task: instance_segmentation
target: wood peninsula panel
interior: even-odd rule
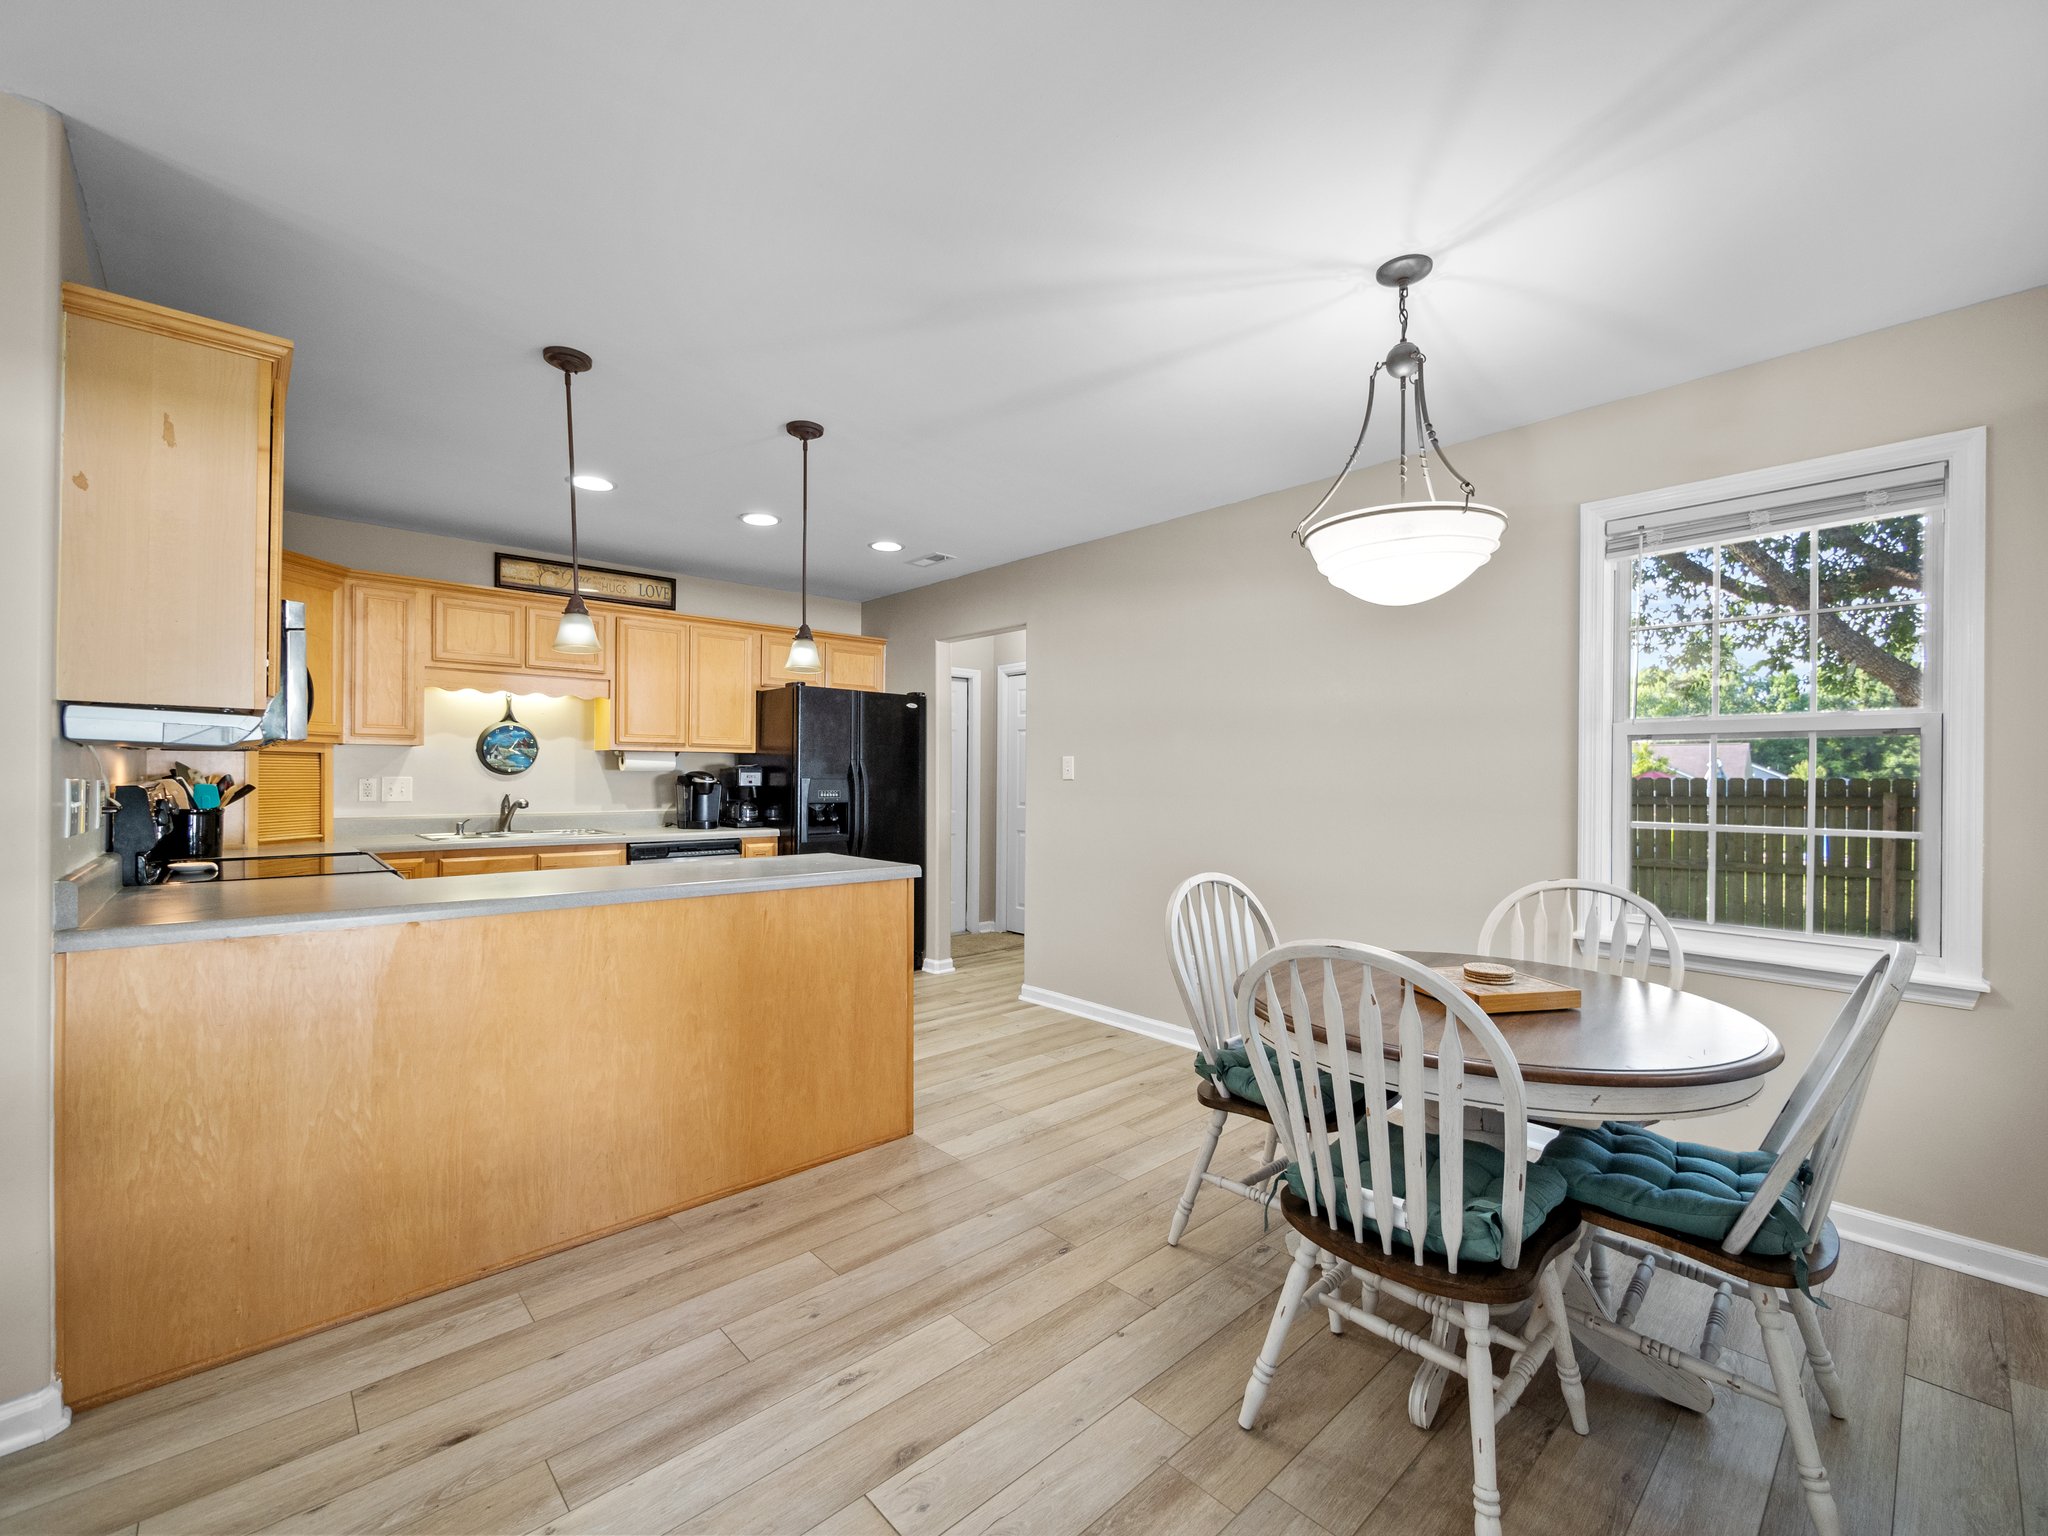
[[[907,1134],[912,1130],[910,882],[886,881],[62,955],[57,1128],[59,1361],[70,1402],[87,1405]]]

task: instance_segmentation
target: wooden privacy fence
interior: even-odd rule
[[[1710,781],[1703,778],[1645,776],[1632,779],[1632,885],[1671,916],[1706,920],[1711,881],[1715,923],[1795,930],[1806,927],[1806,880],[1814,879],[1813,931],[1863,937],[1914,939],[1918,938],[1918,839],[1861,835],[1872,831],[1918,833],[1920,780],[1903,778],[1723,779],[1712,787],[1719,800],[1719,815],[1710,821]],[[1814,794],[1814,828],[1807,831],[1807,797]],[[1708,827],[1720,833],[1710,853]]]

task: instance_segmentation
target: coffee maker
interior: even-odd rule
[[[723,797],[722,821],[724,825],[743,828],[763,825],[768,819],[767,806],[763,793],[766,771],[758,765],[739,764],[721,770]]]
[[[678,776],[676,824],[679,828],[696,829],[715,828],[719,823],[723,791],[717,776],[704,771],[692,771]]]

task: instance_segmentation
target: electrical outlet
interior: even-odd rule
[[[102,828],[104,812],[109,790],[106,780],[97,780],[92,782],[87,817],[87,831],[97,831]]]
[[[410,802],[413,798],[413,779],[409,776],[384,776],[382,780],[382,799],[387,802]]]
[[[70,837],[78,835],[86,830],[86,799],[88,788],[88,781],[76,778],[66,778],[62,781],[64,798],[60,826],[60,837]]]
[[[376,802],[379,798],[379,780],[375,777],[360,777],[358,783],[358,802]]]
[[[1066,755],[1061,758],[1062,779],[1070,781],[1076,779],[1076,761],[1074,755]]]

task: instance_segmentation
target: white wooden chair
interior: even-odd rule
[[[1496,1464],[1496,1426],[1553,1351],[1573,1428],[1588,1431],[1561,1283],[1580,1231],[1577,1213],[1553,1177],[1542,1201],[1554,1207],[1525,1238],[1529,1180],[1523,1084],[1514,1055],[1493,1022],[1444,976],[1396,953],[1352,943],[1296,943],[1271,951],[1252,966],[1237,987],[1233,1016],[1294,1167],[1280,1207],[1291,1227],[1293,1262],[1243,1400],[1240,1425],[1253,1429],[1296,1313],[1305,1301],[1325,1307],[1335,1332],[1348,1320],[1466,1381],[1473,1464],[1474,1529],[1483,1536],[1502,1531]],[[1433,1320],[1426,1336],[1378,1315],[1382,1292],[1422,1309]],[[1468,1104],[1500,1116],[1503,1140],[1491,1146],[1461,1135]],[[1465,1171],[1475,1157],[1500,1164],[1500,1177],[1475,1197],[1466,1195]],[[1418,1105],[1428,1104],[1447,1132],[1436,1139],[1434,1171]],[[1534,1301],[1520,1333],[1496,1320],[1496,1314]],[[1391,1124],[1390,1091],[1410,1110],[1397,1144]],[[1494,1236],[1483,1253],[1465,1228],[1471,1214]],[[1498,1344],[1515,1357],[1504,1377],[1494,1376],[1492,1350]],[[1398,1054],[1383,1049],[1385,1016],[1396,1022]],[[1433,1233],[1429,1215],[1432,1170],[1441,1211]],[[1348,1277],[1360,1283],[1360,1301],[1343,1299]],[[1326,1096],[1323,1070],[1338,1089]]]
[[[1801,1351],[1791,1332],[1795,1323],[1831,1416],[1845,1419],[1847,1403],[1807,1287],[1823,1283],[1839,1261],[1839,1239],[1828,1217],[1836,1185],[1882,1039],[1913,972],[1917,952],[1908,944],[1892,944],[1853,990],[1761,1143],[1774,1160],[1730,1232],[1719,1245],[1581,1204],[1590,1235],[1638,1260],[1638,1268],[1613,1318],[1573,1308],[1578,1325],[1734,1393],[1772,1403],[1783,1412],[1812,1523],[1825,1536],[1840,1532],[1839,1519],[1804,1395]],[[1662,1269],[1715,1291],[1697,1355],[1634,1331],[1633,1319],[1654,1274]],[[1755,1307],[1775,1391],[1717,1365],[1731,1294],[1738,1281]],[[1787,1193],[1800,1226],[1814,1241],[1803,1255],[1777,1258],[1747,1251]]]
[[[1510,893],[1489,914],[1478,937],[1477,952],[1497,958],[1566,965],[1647,980],[1657,941],[1661,941],[1668,968],[1665,984],[1682,991],[1685,967],[1682,948],[1672,924],[1655,904],[1622,887],[1596,882],[1560,879],[1535,882]]]
[[[1232,998],[1238,979],[1260,955],[1276,945],[1275,931],[1265,908],[1243,881],[1210,871],[1190,877],[1175,890],[1167,907],[1167,943],[1172,968],[1201,1056],[1212,1074],[1197,1086],[1197,1101],[1211,1112],[1210,1125],[1169,1226],[1168,1245],[1178,1245],[1204,1182],[1257,1202],[1265,1201],[1268,1193],[1262,1188],[1284,1168],[1287,1160],[1276,1156],[1277,1136],[1265,1106],[1233,1095],[1223,1080],[1222,1053],[1239,1041],[1231,1021]],[[1220,1138],[1232,1115],[1265,1122],[1269,1129],[1263,1162],[1239,1180],[1209,1170]]]

